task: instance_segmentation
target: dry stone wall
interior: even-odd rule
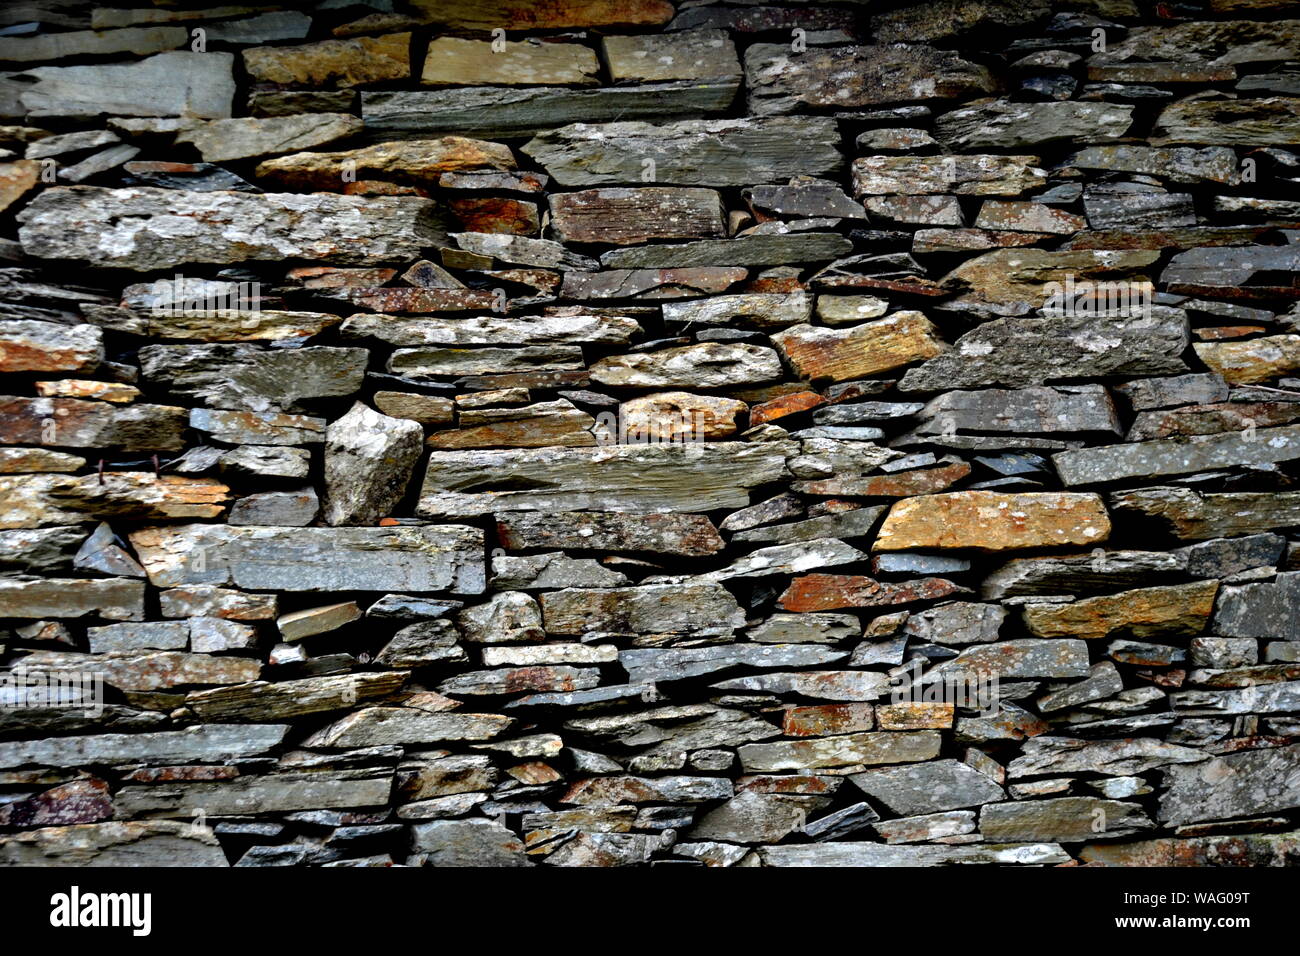
[[[1300,282],[1300,4],[1283,0],[934,0],[928,3],[658,0],[328,0],[310,5],[93,7],[68,0],[37,0],[0,10],[0,645],[0,864],[273,865],[1280,865],[1300,859]]]

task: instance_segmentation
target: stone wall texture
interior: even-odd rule
[[[96,7],[70,0],[36,0],[0,10],[0,861],[3,865],[363,866],[880,865],[1282,865],[1300,862],[1300,6],[1286,0],[837,0],[323,0],[314,4]]]

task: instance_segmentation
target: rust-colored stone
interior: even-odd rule
[[[805,737],[849,733],[873,729],[873,706],[868,703],[845,703],[839,704],[801,706],[787,708],[783,714],[783,732],[788,736]]]
[[[884,319],[839,329],[805,325],[794,326],[772,336],[772,340],[801,377],[813,380],[845,381],[889,371],[940,354],[946,347],[934,325],[919,312],[898,312]]]
[[[781,396],[750,408],[750,425],[755,426],[815,408],[826,403],[826,399],[815,391],[802,391],[792,394]]]
[[[925,578],[896,583],[886,583],[861,575],[811,574],[795,578],[777,601],[782,610],[801,612],[834,610],[839,608],[888,606],[942,598],[964,590],[952,582],[941,578]]]
[[[1112,526],[1100,496],[1092,493],[1040,492],[1009,494],[986,491],[962,491],[905,499],[892,505],[872,550],[885,551],[932,548],[943,549],[966,548],[989,552],[1031,548],[1095,544],[1108,538]]]

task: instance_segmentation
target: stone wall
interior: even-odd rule
[[[1300,854],[1300,492],[1294,488],[1300,451],[1300,4],[1283,0],[933,0],[929,3],[657,0],[330,0],[306,6],[92,8],[72,0],[38,0],[0,10],[0,366],[6,378],[0,410],[0,864],[365,865],[1280,864]]]

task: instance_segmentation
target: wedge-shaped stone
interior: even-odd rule
[[[436,452],[431,455],[416,513],[429,518],[523,510],[676,511],[692,513],[717,509],[747,507],[750,488],[775,480],[783,471],[787,446],[783,443],[722,443],[618,445],[589,449],[510,450],[463,452]]]
[[[550,195],[551,224],[556,238],[564,242],[591,242],[630,245],[653,239],[681,239],[725,236],[724,210],[720,195],[715,190],[671,187],[594,188],[592,190]]]
[[[108,403],[67,398],[28,398],[0,396],[0,444],[26,444],[78,448],[110,448],[123,451],[175,451],[185,447],[183,431],[187,422],[187,410],[175,406],[139,404],[122,407]]]
[[[368,707],[350,714],[312,734],[303,742],[303,746],[338,749],[392,745],[433,744],[454,741],[491,739],[502,733],[514,722],[511,718],[493,714],[457,713],[435,713],[413,708],[397,707]]]
[[[0,838],[0,866],[84,867],[91,866],[114,867],[225,867],[229,865],[217,837],[206,827],[197,827],[191,822],[154,820],[131,822],[117,822],[49,827],[23,832]]]
[[[257,176],[290,189],[340,191],[347,180],[344,174],[361,179],[376,179],[423,186],[436,186],[444,173],[484,169],[508,170],[516,167],[513,155],[508,146],[457,136],[448,136],[434,139],[398,140],[340,152],[302,152],[265,161],[257,166]]]
[[[957,760],[945,759],[893,768],[866,771],[849,779],[865,793],[899,815],[924,814],[980,805],[1007,799],[1000,786],[986,775]]]
[[[1216,757],[1195,765],[1170,767],[1164,773],[1165,792],[1160,800],[1159,819],[1162,823],[1176,826],[1203,820],[1221,820],[1293,809],[1300,805],[1300,744],[1283,747],[1245,752]]]
[[[1200,493],[1188,488],[1156,487],[1111,493],[1109,497],[1111,507],[1117,511],[1139,512],[1158,520],[1180,539],[1196,541],[1277,530],[1300,525],[1300,492],[1257,493]]]
[[[941,737],[937,731],[911,732],[869,732],[812,739],[748,744],[739,748],[738,754],[746,773],[841,767],[857,765],[908,763],[932,759],[938,755]]]
[[[207,434],[216,440],[232,444],[279,445],[296,445],[324,442],[326,423],[325,419],[307,416],[205,409],[195,408],[189,411],[189,426]]]
[[[1041,776],[1057,776],[1086,773],[1120,776],[1134,775],[1171,764],[1194,763],[1205,760],[1205,755],[1201,751],[1148,737],[1137,737],[1121,740],[1087,741],[1063,737],[1039,736],[1026,741],[1021,747],[1021,754],[1007,765],[1008,776],[1012,779]]]
[[[917,195],[949,193],[961,195],[1018,195],[1045,183],[1047,173],[1038,167],[1041,158],[1031,155],[960,155],[924,157],[877,155],[855,159],[852,164],[853,187],[856,195]]]
[[[995,841],[1044,840],[1064,842],[1078,842],[1100,838],[1116,838],[1154,828],[1154,823],[1148,818],[1140,805],[1091,797],[1066,797],[1055,799],[1022,801],[987,805],[980,812],[980,832],[985,839]]]
[[[439,36],[430,43],[419,81],[426,86],[461,85],[527,86],[532,85],[582,85],[598,83],[598,64],[594,50],[579,43],[545,42],[534,39],[499,44],[495,41]]]
[[[771,348],[740,343],[707,342],[654,352],[640,352],[603,358],[592,364],[591,375],[594,380],[607,386],[633,386],[663,388],[717,388],[758,383],[780,378],[782,372],[779,358]]]
[[[41,258],[89,261],[99,266],[147,271],[171,269],[181,263],[227,263],[302,258],[347,266],[418,259],[422,249],[445,238],[435,225],[433,202],[415,197],[340,196],[323,193],[304,194],[208,192],[132,187],[117,189],[77,186],[45,188],[20,213],[19,237],[27,254]]]
[[[165,52],[136,62],[70,66],[42,66],[25,72],[26,81],[16,97],[28,116],[91,117],[106,113],[115,116],[229,118],[237,85],[232,75],[233,57],[230,53],[216,52]],[[185,83],[174,82],[179,75],[187,78]]]
[[[603,589],[572,588],[540,595],[545,629],[552,636],[579,636],[590,633],[633,634],[691,634],[701,636],[724,636],[745,624],[745,615],[730,592],[718,584],[701,585],[650,585],[638,587]]]
[[[1176,586],[1145,588],[1080,600],[1067,604],[1027,604],[1024,608],[1024,622],[1028,631],[1038,637],[1076,637],[1084,639],[1098,639],[1117,634],[1143,638],[1167,635],[1196,635],[1202,633],[1214,607],[1214,599],[1220,585],[1216,580]]]
[[[590,314],[552,315],[517,318],[498,316],[477,316],[455,319],[423,318],[401,318],[379,314],[357,314],[346,319],[340,329],[342,336],[349,338],[374,338],[397,346],[410,347],[427,346],[540,345],[586,343],[626,344],[641,327],[634,319],[622,316]]]
[[[259,681],[189,693],[184,704],[203,721],[216,722],[251,720],[285,720],[305,715],[346,709],[386,698],[399,691],[408,676],[402,672],[315,677],[270,683]]]
[[[129,537],[154,586],[169,587],[198,584],[231,585],[256,590],[349,591],[449,591],[471,594],[485,589],[485,561],[481,531],[464,526],[356,528],[293,528],[237,527],[195,524],[141,529]]]
[[[715,554],[726,546],[708,516],[688,514],[637,514],[586,512],[519,512],[500,515],[496,524],[498,536],[503,546],[511,550],[522,550],[538,548],[630,552],[696,557]]]
[[[377,82],[408,79],[411,74],[409,55],[411,33],[395,33],[382,36],[324,40],[316,43],[288,46],[262,46],[243,50],[244,68],[253,80],[273,84],[347,88]]]
[[[102,333],[96,326],[87,324],[70,325],[34,320],[0,321],[0,372],[93,372],[104,358]]]
[[[1300,141],[1300,98],[1269,97],[1234,100],[1205,100],[1189,99],[1171,104],[1160,113],[1153,131],[1153,143],[1200,144],[1255,147],[1269,145],[1285,146]]]
[[[115,797],[115,811],[125,816],[142,815],[189,818],[200,812],[208,816],[242,816],[250,814],[359,807],[381,807],[388,803],[392,782],[392,774],[373,770],[342,770],[245,776],[217,783],[187,783],[183,786],[125,786]]]
[[[969,97],[995,92],[995,81],[988,69],[952,53],[917,44],[815,47],[795,52],[786,44],[752,44],[745,51],[748,103],[756,114],[791,113],[807,107],[845,109],[902,102]]]
[[[931,391],[988,386],[1026,387],[1064,379],[1114,375],[1167,375],[1188,371],[1181,357],[1190,337],[1186,317],[1172,310],[1153,310],[1151,317],[1111,318],[1088,316],[1053,318],[1004,318],[985,322],[961,336],[949,351],[904,374],[899,386],[900,391]]]
[[[214,518],[221,515],[229,499],[227,486],[211,479],[200,479],[171,475],[156,477],[150,472],[107,472],[102,482],[96,474],[77,477],[59,474],[0,476],[0,529],[29,528],[115,518],[138,520],[190,519]]]
[[[836,123],[828,117],[694,120],[663,124],[624,122],[601,124],[580,123],[539,134],[522,148],[562,186],[615,184],[640,181],[647,160],[653,161],[654,182],[706,186],[747,186],[764,183],[783,183],[794,175],[823,176],[836,173],[843,164]]]
[[[1054,492],[1007,494],[985,491],[963,491],[908,499],[894,503],[879,532],[872,550],[885,551],[937,548],[969,548],[989,552],[1026,548],[1092,544],[1107,539],[1112,526],[1100,496],[1089,493]]]
[[[183,730],[128,734],[111,734],[48,738],[44,740],[0,744],[0,766],[11,767],[30,765],[61,767],[139,763],[154,764],[209,762],[227,763],[238,758],[259,755],[279,745],[290,728],[285,724],[239,724],[226,726],[193,726]]]
[[[809,325],[796,325],[772,336],[772,340],[800,376],[816,380],[844,381],[877,374],[899,368],[912,362],[933,358],[944,351],[945,344],[934,325],[919,312],[904,311],[880,320],[846,328],[832,329]]]
[[[1068,101],[1025,103],[996,100],[955,110],[939,117],[935,122],[935,137],[951,150],[993,147],[1011,149],[1070,140],[1098,142],[1123,138],[1132,123],[1133,105]]]
[[[188,143],[195,147],[206,162],[217,163],[309,149],[352,136],[360,132],[363,125],[358,118],[346,113],[306,113],[296,115],[272,117],[242,117],[215,121],[183,130],[177,134],[176,143]]]
[[[1027,678],[1081,678],[1089,674],[1089,658],[1087,646],[1082,640],[1066,639],[1056,640],[1022,639],[997,643],[977,645],[961,652],[957,657],[940,665],[926,674],[926,678],[962,675],[984,680],[996,677],[1000,680]]]
[[[1300,458],[1300,426],[1286,426],[1181,439],[1168,439],[1090,448],[1058,453],[1052,457],[1063,484],[1073,486],[1151,476],[1178,475],[1236,466],[1245,467],[1258,466]]]
[[[0,614],[7,618],[30,619],[57,618],[76,618],[92,615],[114,621],[143,621],[145,614],[144,602],[145,582],[120,578],[94,580],[69,578],[0,576]]]

